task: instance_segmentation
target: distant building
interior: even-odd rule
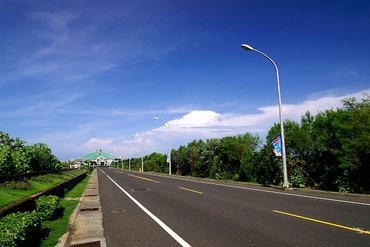
[[[94,163],[98,166],[111,166],[111,163],[115,160],[120,159],[113,155],[102,151],[103,150],[99,149],[94,152],[87,154],[77,160],[77,161],[79,164],[84,163]]]

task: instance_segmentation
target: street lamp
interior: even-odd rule
[[[141,160],[141,172],[144,172],[144,164],[143,157],[144,153],[143,155],[143,150],[142,145],[143,145],[141,141],[136,141],[136,137],[138,136],[134,135],[131,137],[135,138],[135,141],[139,143],[141,154],[142,155]],[[130,159],[129,161],[129,170],[130,168]]]
[[[283,167],[283,178],[284,176],[283,186],[284,188],[288,188],[289,186],[287,174],[287,168],[286,157],[285,144],[284,129],[282,117],[282,106],[281,99],[280,86],[280,82],[278,68],[275,62],[268,56],[264,53],[246,44],[241,44],[241,48],[248,51],[254,51],[258,53],[268,59],[274,66],[276,72],[277,84],[278,97],[279,115],[280,124],[281,132],[282,153]]]
[[[169,136],[168,145],[168,150],[169,150],[168,152],[167,161],[169,164],[169,175],[171,175],[172,174],[171,169],[171,129],[170,125],[168,121],[167,122],[157,116],[155,117],[154,118],[154,119],[162,121],[168,126],[168,132]]]

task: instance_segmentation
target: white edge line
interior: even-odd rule
[[[187,247],[191,247],[191,245],[190,245],[176,233],[164,223],[157,217],[147,209],[139,202],[126,191],[119,185],[109,176],[106,174],[105,174],[116,186],[130,198],[133,202],[149,216],[159,225],[174,239],[182,246]]]
[[[336,199],[320,197],[305,195],[298,194],[294,194],[282,192],[272,191],[266,190],[247,187],[243,187],[234,185],[220,184],[209,182],[200,181],[181,178],[175,177],[164,176],[151,173],[150,174],[150,175],[155,176],[166,178],[176,179],[186,181],[205,184],[234,188],[248,190],[262,192],[268,193],[285,195],[289,196],[305,198],[320,200],[327,201],[337,202],[351,204],[367,206],[370,206],[370,203],[366,203],[351,201]]]

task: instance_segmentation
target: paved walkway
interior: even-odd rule
[[[57,247],[78,247],[82,246],[101,247],[106,247],[106,240],[104,236],[104,231],[102,223],[102,217],[101,206],[98,188],[98,181],[97,170],[95,169],[92,173],[88,184],[86,188],[80,203],[73,214],[70,219],[70,230],[61,240]]]

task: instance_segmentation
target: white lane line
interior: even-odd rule
[[[321,197],[312,196],[299,194],[294,194],[283,192],[273,191],[254,188],[247,187],[243,187],[234,185],[219,184],[210,182],[201,181],[193,180],[183,178],[164,176],[150,173],[150,175],[159,177],[175,179],[192,182],[197,183],[212,185],[234,188],[253,191],[269,193],[297,197],[313,199],[318,200],[328,201],[344,203],[358,205],[366,206],[370,206],[370,203],[366,203],[360,202],[351,201],[336,199]]]
[[[123,192],[140,208],[150,217],[158,224],[173,238],[182,246],[187,247],[191,247],[191,245],[190,245],[176,233],[164,223],[157,217],[147,209],[139,202],[133,197],[125,190],[119,185],[110,177],[107,174],[106,176]]]

